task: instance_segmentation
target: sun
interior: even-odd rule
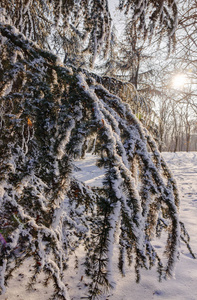
[[[172,87],[176,89],[182,89],[184,86],[187,80],[187,76],[184,74],[177,74],[173,76],[172,81]]]

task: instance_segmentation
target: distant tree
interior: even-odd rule
[[[153,31],[149,39],[150,32],[149,29],[150,19],[146,17],[146,34],[144,37],[143,30],[137,30],[140,20],[134,19],[132,22],[132,15],[129,14],[130,10],[127,12],[128,20],[126,23],[125,32],[121,49],[121,55],[118,67],[119,73],[122,72],[122,78],[131,82],[136,86],[138,93],[142,98],[146,99],[150,106],[154,109],[153,101],[156,103],[155,108],[158,118],[155,119],[159,128],[160,150],[181,151],[189,149],[196,150],[194,147],[195,143],[190,140],[191,126],[196,115],[197,110],[195,86],[196,84],[196,72],[195,68],[196,54],[196,1],[178,1],[176,5],[176,9],[179,16],[176,27],[173,31],[175,39],[173,38],[171,42],[175,41],[177,46],[174,50],[167,55],[167,41],[170,42],[167,36],[171,36],[169,31],[165,28],[162,35],[157,35],[157,30]],[[173,79],[178,74],[185,75],[186,81],[182,86],[174,87],[172,83]],[[162,49],[158,47],[158,42],[159,44],[162,36]],[[188,142],[193,145],[193,148],[188,148]],[[195,139],[195,135],[191,135],[191,139]],[[183,121],[187,117],[187,122]],[[146,7],[148,12],[148,5]]]
[[[178,20],[178,12],[176,2],[171,0],[154,1],[138,0],[133,1],[131,0],[120,0],[119,9],[124,12],[127,17],[121,50],[123,52],[122,57],[122,70],[126,75],[129,81],[133,83],[136,88],[141,81],[140,75],[145,75],[142,65],[144,65],[144,61],[149,60],[153,51],[150,46],[150,42],[152,42],[155,37],[158,45],[161,41],[161,40],[167,37],[168,44],[170,49],[171,44],[175,45],[175,36]],[[146,70],[146,76],[149,71],[150,70]],[[149,51],[146,51],[147,47]]]

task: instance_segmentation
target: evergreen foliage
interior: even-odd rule
[[[5,23],[9,22],[28,38],[35,42],[40,46],[65,56],[65,62],[79,67],[84,64],[88,67],[92,68],[98,55],[106,59],[109,51],[114,51],[110,49],[111,31],[111,17],[109,9],[108,0],[39,0],[1,0],[0,7],[0,14],[4,17]],[[120,0],[118,7],[120,11],[124,11],[129,17],[127,28],[128,33],[132,38],[141,36],[145,39],[148,35],[151,38],[154,34],[158,34],[162,38],[164,32],[167,32],[170,42],[175,36],[175,29],[177,25],[177,6],[174,0],[151,1],[143,0]]]
[[[0,4],[0,12],[5,16],[6,24],[8,21],[27,37],[42,47],[59,52],[60,50],[61,53],[64,48],[65,61],[77,65],[83,62],[83,55],[86,54],[86,63],[91,65],[93,64],[97,54],[101,54],[101,49],[104,56],[105,56],[109,48],[109,44],[111,25],[111,19],[108,7],[108,1],[104,0],[100,1],[96,0],[80,0],[76,1],[72,0],[41,0],[11,0],[2,0]]]
[[[32,288],[41,272],[45,273],[45,285],[51,278],[54,283],[53,299],[69,299],[65,278],[70,256],[79,245],[83,245],[85,253],[84,273],[90,278],[88,282],[88,299],[94,299],[106,288],[113,287],[113,277],[111,265],[115,240],[118,240],[120,255],[117,263],[123,275],[126,261],[135,264],[136,280],[140,281],[140,268],[150,268],[157,264],[160,278],[172,275],[174,266],[179,254],[180,239],[184,240],[189,247],[188,235],[178,216],[179,202],[176,184],[151,135],[134,115],[130,106],[105,85],[104,80],[81,69],[69,68],[62,65],[54,55],[43,50],[27,39],[12,26],[0,25],[0,128],[0,151],[1,155],[0,174],[0,234],[1,239],[0,258],[0,289],[3,294],[13,272],[30,256],[34,261],[34,271],[28,287]],[[105,168],[105,177],[102,188],[92,189],[77,180],[73,175],[74,159],[84,157],[86,151],[94,151],[98,156],[98,166]],[[151,241],[154,236],[160,236],[163,229],[167,234],[165,254],[167,259],[165,266]]]
[[[167,32],[169,36],[174,37],[175,31],[177,25],[178,19],[178,12],[177,5],[175,0],[148,0],[150,1],[144,0],[120,0],[119,9],[124,11],[126,15],[127,14],[131,13],[130,29],[131,33],[135,33],[134,37],[143,31],[145,39],[148,35],[151,38],[155,32],[160,32],[160,36],[162,36],[161,32]]]

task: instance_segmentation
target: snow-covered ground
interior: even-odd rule
[[[180,260],[177,265],[175,276],[174,278],[160,283],[158,282],[155,268],[149,271],[142,270],[142,276],[140,284],[135,284],[135,276],[132,268],[127,267],[126,271],[126,275],[123,279],[119,273],[116,266],[114,265],[115,274],[114,278],[116,282],[116,288],[105,296],[100,298],[100,300],[140,300],[144,299],[149,300],[153,299],[156,300],[197,300],[197,260],[192,259],[188,250],[184,244],[181,244],[181,253]],[[163,153],[164,157],[176,178],[180,193],[181,202],[180,213],[180,218],[185,224],[191,238],[191,248],[197,257],[197,152],[193,152],[187,153],[183,152],[181,153]],[[0,296],[0,300],[36,300],[49,300],[50,291],[50,287],[44,290],[41,282],[41,278],[34,291],[28,293],[25,289],[28,273],[32,268],[30,259],[26,265],[16,272],[8,287],[6,295]],[[82,170],[75,173],[76,177],[90,186],[97,186],[101,184],[103,176],[103,171],[95,167],[95,157],[90,155],[83,161],[78,162],[77,166]],[[84,297],[78,288],[82,288],[81,273],[73,274],[71,269],[66,276],[70,286],[73,284],[71,295],[71,299],[78,300]],[[156,241],[155,247],[160,248],[163,242]],[[76,288],[75,285],[79,286]]]
[[[192,259],[190,254],[184,244],[181,244],[181,253],[180,260],[177,265],[175,274],[175,278],[159,283],[155,275],[155,270],[147,271],[143,271],[141,282],[136,285],[134,275],[129,273],[129,269],[127,276],[123,279],[118,280],[117,288],[111,299],[116,300],[130,299],[135,300],[139,300],[143,299],[150,300],[154,299],[177,300],[197,300],[197,260]],[[179,189],[181,201],[180,212],[180,218],[184,223],[190,235],[191,241],[191,246],[194,253],[197,257],[197,152],[192,152],[188,153],[183,152],[179,153],[164,153],[162,154],[172,171],[176,179]]]

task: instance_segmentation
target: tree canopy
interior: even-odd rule
[[[42,47],[49,49],[54,49],[63,48],[67,59],[75,65],[85,54],[86,65],[93,65],[97,55],[101,55],[105,57],[109,50],[111,35],[111,13],[110,15],[108,0],[62,0],[57,0],[53,1],[49,0],[8,0],[2,0],[0,5],[6,18],[28,38],[36,42]],[[133,31],[137,34],[142,33],[144,37],[151,37],[155,31],[162,37],[164,31],[168,32],[170,39],[174,37],[175,30],[177,23],[177,9],[176,2],[171,0],[153,1],[119,0],[119,9],[130,15],[129,29],[134,38]]]

